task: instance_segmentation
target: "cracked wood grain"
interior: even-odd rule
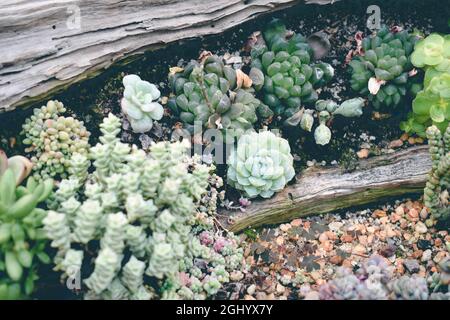
[[[19,106],[24,106],[43,100],[77,82],[95,76],[114,63],[125,62],[128,57],[139,55],[148,50],[155,50],[175,41],[212,34],[217,34],[265,13],[283,9],[305,1],[298,0],[108,0],[2,0],[0,4],[0,46],[2,50],[0,57],[0,112],[10,111]]]

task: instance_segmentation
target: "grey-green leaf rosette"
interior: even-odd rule
[[[240,138],[237,145],[237,148],[232,151],[228,160],[228,184],[244,192],[246,196],[253,198],[259,196],[265,198],[269,198],[276,192],[281,191],[290,180],[294,177],[295,173],[293,166],[293,158],[290,152],[290,147],[288,141],[282,138],[278,137],[273,133],[269,131],[264,131],[259,133],[253,132],[247,133]]]

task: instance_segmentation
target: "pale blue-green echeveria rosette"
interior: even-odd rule
[[[236,148],[232,151],[228,160],[228,183],[237,189],[243,191],[250,198],[260,196],[265,198],[269,198],[276,192],[282,190],[287,183],[294,177],[295,173],[293,166],[293,158],[290,152],[290,147],[288,141],[268,131],[264,131],[259,133],[253,132],[243,135],[239,140]]]
[[[122,110],[129,121],[134,132],[139,133],[149,132],[153,126],[153,121],[162,119],[164,111],[163,107],[156,101],[160,96],[160,92],[155,85],[143,80],[137,75],[128,75],[123,78],[123,84],[125,87],[124,96],[121,102]]]

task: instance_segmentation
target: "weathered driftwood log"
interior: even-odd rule
[[[265,200],[256,200],[244,212],[236,211],[220,211],[220,220],[224,227],[231,231],[237,232],[249,227],[257,227],[263,225],[280,223],[304,216],[324,213],[355,206],[363,205],[393,197],[422,192],[427,178],[427,174],[431,168],[431,162],[427,146],[420,146],[397,152],[360,161],[358,169],[352,172],[345,173],[342,168],[309,168],[297,176],[295,184],[289,186],[272,198]]]
[[[2,51],[0,58],[0,112],[9,111],[21,105],[25,105],[42,100],[78,81],[94,76],[115,62],[142,53],[147,50],[154,50],[174,41],[212,34],[217,34],[266,12],[283,9],[305,1],[295,0],[105,0],[1,0],[0,5],[0,47]],[[336,2],[336,0],[309,0],[305,2],[322,4]]]

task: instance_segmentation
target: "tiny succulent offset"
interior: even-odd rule
[[[67,175],[71,157],[74,153],[87,154],[89,147],[89,138],[90,134],[84,126],[82,122],[72,117],[61,116],[67,110],[62,103],[58,101],[48,101],[47,105],[37,108],[33,110],[33,115],[24,122],[22,134],[24,137],[23,143],[30,146],[24,150],[32,155],[31,160],[33,164],[34,177],[39,180],[56,177],[65,178]]]
[[[333,116],[340,115],[346,117],[360,117],[363,113],[362,109],[365,104],[365,100],[361,98],[353,98],[343,102],[339,105],[332,100],[317,100],[315,107],[318,112],[319,126],[315,130],[314,135],[316,143],[320,145],[325,145],[329,143],[331,139],[331,131],[326,124]],[[299,123],[304,130],[303,122]]]
[[[430,208],[432,216],[437,219],[444,220],[449,219],[450,215],[449,195],[450,187],[450,124],[444,134],[441,134],[440,130],[436,127],[432,126],[427,129],[427,135],[429,143],[429,150],[432,160],[432,169],[429,174],[425,189],[424,190],[424,202],[427,207]]]
[[[173,93],[168,102],[169,107],[183,123],[184,128],[192,134],[194,130],[194,124],[198,123],[201,128],[216,128],[222,130],[224,134],[234,137],[238,137],[247,130],[252,129],[258,118],[258,114],[262,117],[267,117],[271,115],[270,109],[254,96],[252,87],[252,80],[240,70],[235,70],[231,66],[225,65],[223,59],[217,56],[211,55],[202,60],[202,62],[192,61],[186,65],[183,71],[171,73],[169,79]]]
[[[158,121],[163,117],[164,111],[163,107],[157,101],[160,96],[160,92],[155,85],[143,80],[138,76],[133,74],[132,75],[128,75],[123,78],[123,84],[125,88],[121,104],[122,110],[131,124],[132,130],[136,133],[144,133],[150,131],[153,126],[153,121]]]
[[[276,192],[281,191],[290,180],[294,177],[295,173],[293,166],[293,158],[290,152],[290,147],[288,141],[282,138],[278,137],[273,133],[269,131],[264,131],[259,133],[253,132],[248,133],[242,136],[239,140],[236,148],[232,150],[228,160],[227,183],[239,190],[243,191],[248,197],[252,198],[259,196],[265,198],[269,198]]]
[[[45,210],[39,208],[52,191],[53,187],[53,179],[38,183],[33,177],[29,177],[25,185],[19,185],[31,171],[27,171],[21,175],[19,182],[15,164],[0,173],[0,300],[7,299],[19,299],[29,297],[34,290],[35,282],[38,278],[37,269],[38,263],[49,263],[50,259],[45,252],[46,238],[42,228],[42,221],[46,214]]]
[[[411,62],[411,56],[414,46],[418,39],[416,35],[410,34],[406,31],[392,32],[384,25],[375,35],[362,39],[362,47],[363,53],[354,57],[349,64],[351,73],[351,77],[350,84],[352,89],[362,95],[367,95],[375,109],[384,109],[389,111],[403,103],[407,95],[414,97],[421,88],[419,81],[420,77],[413,72],[413,66]]]
[[[264,43],[257,43],[252,49],[252,66],[260,71],[264,80],[256,89],[262,90],[264,98],[263,102],[269,106],[275,113],[285,119],[292,117],[295,113],[299,111],[302,105],[314,103],[318,98],[315,88],[322,86],[330,80],[334,74],[334,70],[329,64],[323,63],[312,64],[313,50],[302,35],[289,32],[280,20],[273,20],[263,33]]]
[[[199,163],[199,158],[189,158],[186,153],[189,146],[188,142],[159,142],[151,146],[149,155],[136,147],[120,142],[118,136],[121,124],[118,118],[110,114],[101,125],[100,143],[91,148],[89,158],[92,162],[92,173],[87,173],[91,163],[86,157],[77,160],[77,164],[68,179],[62,181],[50,202],[51,210],[44,220],[46,234],[52,241],[50,245],[58,250],[54,258],[55,270],[61,270],[66,278],[82,270],[94,270],[83,281],[86,299],[149,299],[153,298],[176,299],[203,299],[216,293],[222,283],[227,282],[229,272],[241,266],[243,252],[238,246],[238,240],[231,235],[226,237],[215,231],[212,217],[208,213],[209,202],[218,199],[208,193],[209,184],[219,182],[210,180],[212,167]],[[89,242],[89,249],[83,249]],[[199,210],[200,205],[207,209]],[[93,269],[90,261],[94,261]]]

